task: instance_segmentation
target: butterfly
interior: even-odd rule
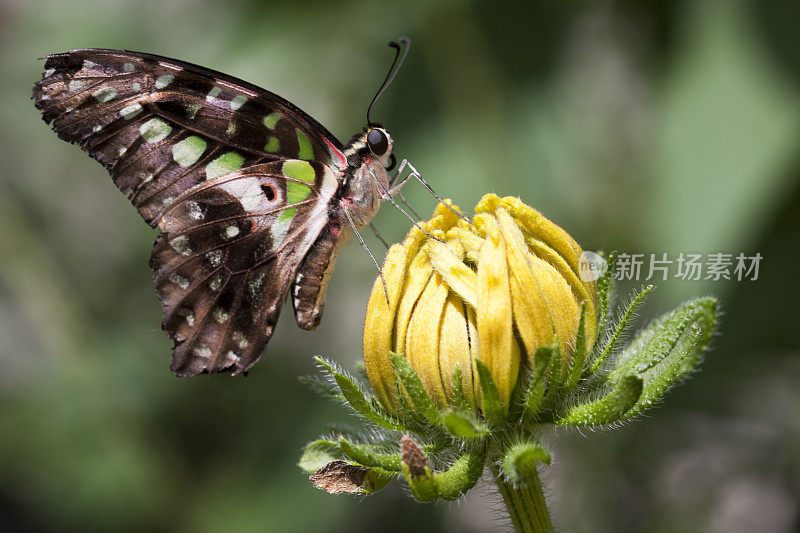
[[[390,43],[397,51],[388,75],[369,107],[366,126],[345,145],[314,119],[280,96],[236,78],[189,63],[150,54],[116,50],[84,49],[46,56],[43,75],[33,88],[34,104],[61,139],[80,146],[107,169],[117,187],[126,194],[146,223],[160,231],[150,258],[158,297],[163,305],[162,327],[175,344],[170,369],[181,377],[217,372],[246,373],[260,358],[272,334],[284,301],[290,292],[297,325],[309,331],[317,327],[322,316],[326,290],[339,251],[355,232],[371,221],[392,181],[389,173],[394,166],[393,141],[387,129],[370,121],[370,111],[397,71],[400,45]],[[407,53],[410,42],[401,38]]]

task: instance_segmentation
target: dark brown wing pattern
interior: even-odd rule
[[[344,164],[339,142],[310,117],[280,97],[239,80],[193,65],[152,55],[105,50],[81,50],[47,57],[43,78],[34,87],[35,104],[62,139],[76,143],[108,169],[116,185],[125,192],[146,222],[162,231],[151,257],[158,294],[164,306],[163,327],[176,343],[171,367],[180,377],[219,371],[244,372],[256,362],[270,337],[286,293],[302,260],[328,223],[328,206],[339,185],[339,166]]]

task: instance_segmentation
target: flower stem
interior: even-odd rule
[[[554,532],[538,475],[535,471],[528,477],[526,484],[516,486],[506,480],[497,467],[493,466],[492,468],[496,484],[505,504],[516,532],[535,533]]]

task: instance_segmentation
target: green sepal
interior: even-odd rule
[[[558,350],[558,345],[554,344],[547,346],[542,346],[537,349],[534,356],[534,367],[529,385],[525,394],[524,403],[524,415],[527,420],[532,420],[541,408],[548,381],[548,377],[553,356]]]
[[[332,461],[342,457],[342,452],[338,443],[327,439],[319,439],[306,445],[298,462],[298,466],[307,473],[313,473]]]
[[[562,384],[561,379],[563,367],[566,365],[564,356],[559,341],[555,335],[553,339],[549,368],[547,374],[544,398],[542,402],[543,407],[559,396]]]
[[[360,493],[366,495],[374,494],[385,487],[389,483],[395,479],[396,475],[395,473],[386,471],[380,468],[370,468],[361,487]]]
[[[489,424],[498,426],[504,424],[506,417],[505,409],[502,401],[489,369],[479,358],[475,360],[477,370],[479,377],[482,394],[482,407],[483,415]]]
[[[340,436],[338,442],[340,448],[342,453],[354,461],[365,467],[378,467],[384,470],[392,472],[401,472],[401,465],[400,467],[401,458],[400,453],[379,453],[374,451],[370,445],[354,443]]]
[[[654,285],[649,285],[636,296],[627,307],[614,332],[598,357],[592,363],[586,373],[588,375],[594,374],[605,361],[615,346],[620,337],[625,330],[633,314],[643,300],[655,287]]]
[[[565,415],[555,420],[555,423],[560,425],[591,426],[605,425],[621,420],[640,398],[643,388],[643,379],[636,375],[627,375],[618,381],[613,389],[607,395],[588,403],[578,405],[569,409]]]
[[[586,342],[585,323],[586,303],[582,302],[579,324],[577,333],[574,354],[573,352],[572,364],[565,387],[567,392],[573,389],[578,383],[585,369],[586,357],[587,357]]]
[[[537,474],[536,469],[539,464],[545,464],[549,465],[551,461],[551,455],[549,451],[540,445],[534,442],[519,442],[509,447],[507,451],[505,452],[501,461],[501,469],[506,479],[516,484],[526,484],[528,479],[533,479]]]
[[[462,376],[459,363],[457,361],[454,366],[453,377],[454,396],[455,404],[460,410],[468,410],[469,407],[465,398],[463,390]]]
[[[420,415],[431,424],[435,426],[439,426],[441,421],[439,412],[428,395],[419,377],[409,362],[403,357],[393,352],[390,352],[391,358],[398,376],[413,405],[414,412]]]
[[[432,472],[428,466],[424,466],[424,474],[417,476],[411,476],[409,467],[405,462],[401,463],[404,477],[408,483],[414,497],[420,502],[429,502],[439,498],[446,500],[455,500],[475,486],[483,471],[487,455],[486,446],[479,449],[467,451],[457,458],[450,467],[443,471]]]
[[[708,346],[717,324],[717,302],[715,298],[708,297],[698,299],[685,303],[673,311],[661,317],[639,332],[632,342],[619,355],[610,369],[606,383],[614,383],[627,373],[635,372],[644,378],[644,388],[640,398],[632,409],[626,413],[625,418],[629,418],[645,410],[659,400],[668,389],[693,371],[699,363],[702,354]]]
[[[616,258],[616,252],[611,252],[608,257],[606,272],[596,281],[597,297],[597,306],[596,310],[597,316],[599,322],[597,330],[598,337],[604,335],[610,309],[611,299],[613,295],[614,283],[614,279],[613,274],[615,270]]]
[[[454,437],[468,439],[483,438],[489,434],[489,430],[483,425],[468,411],[460,411],[450,410],[442,413],[441,418],[442,424],[445,430]]]
[[[329,372],[334,378],[338,386],[343,398],[353,410],[366,419],[384,428],[395,430],[400,430],[404,429],[402,425],[392,420],[387,416],[381,413],[369,402],[360,388],[345,374],[337,370],[335,366],[330,362],[321,357],[315,356],[315,361]]]
[[[439,494],[437,483],[428,465],[424,467],[424,474],[415,476],[411,475],[409,466],[405,462],[401,462],[402,473],[415,499],[422,502],[429,502],[438,498]]]

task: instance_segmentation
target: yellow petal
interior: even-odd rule
[[[528,357],[533,357],[536,349],[552,342],[555,331],[551,317],[549,303],[544,294],[545,290],[532,267],[522,234],[511,217],[504,209],[500,208],[497,212],[499,225],[507,243],[507,258],[510,275],[510,285],[515,323]]]
[[[364,331],[363,346],[365,366],[371,384],[378,398],[385,406],[398,407],[395,396],[395,378],[394,369],[389,355],[398,301],[403,289],[406,265],[410,258],[407,248],[402,245],[393,245],[387,254],[382,271],[389,297],[389,305],[387,306],[386,293],[380,276],[375,280],[367,308]]]
[[[520,359],[519,351],[514,349],[512,314],[508,267],[506,261],[506,246],[496,220],[488,217],[481,221],[487,236],[481,250],[478,263],[478,295],[477,322],[480,358],[488,367],[496,384],[502,401],[507,408],[512,389],[516,382]]]
[[[431,399],[438,407],[443,408],[447,406],[447,402],[444,389],[443,378],[439,369],[439,338],[440,326],[449,290],[438,273],[434,273],[431,277],[415,306],[408,325],[406,347],[406,357],[415,369]],[[452,381],[448,375],[446,381]]]
[[[435,241],[429,241],[428,245],[430,249],[429,257],[431,265],[450,287],[453,290],[466,302],[474,308],[477,306],[477,276],[474,271],[465,265],[456,254],[452,252],[446,244]]]
[[[461,374],[461,385],[465,399],[470,405],[474,405],[474,399],[472,387],[472,366],[469,331],[470,326],[464,302],[458,294],[450,292],[445,303],[440,331],[439,348],[439,369],[444,385],[446,395],[450,402],[455,402],[455,392],[452,377],[457,363]]]

